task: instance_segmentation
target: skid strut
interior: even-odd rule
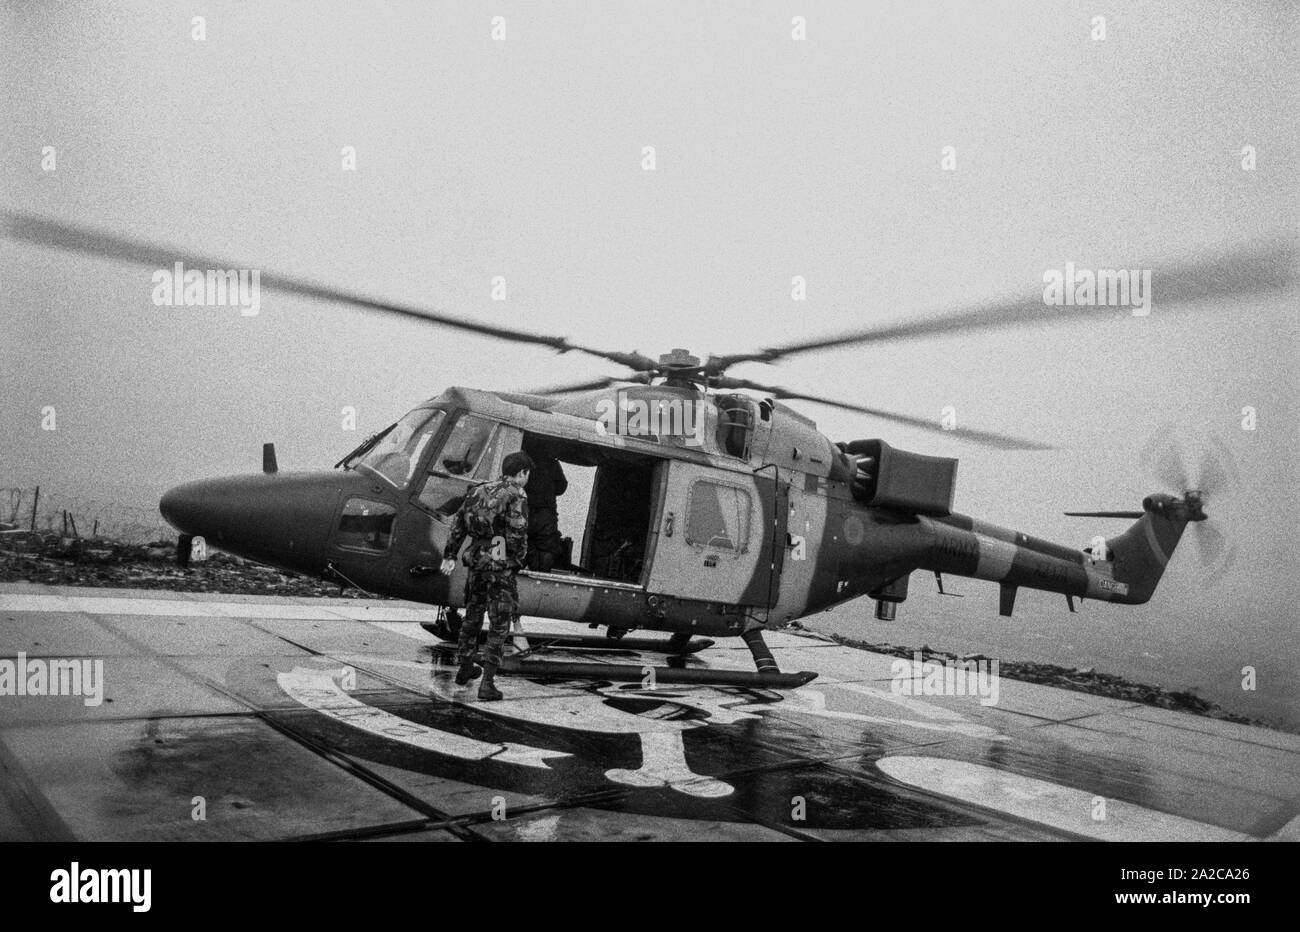
[[[742,639],[750,651],[758,671],[762,673],[770,673],[779,672],[779,668],[770,648],[762,638],[762,628],[756,628],[742,633]]]

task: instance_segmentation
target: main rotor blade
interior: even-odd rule
[[[1051,450],[1052,446],[997,433],[966,428],[955,430],[946,430],[931,420],[858,405],[794,391],[782,387],[765,385],[738,378],[720,377],[710,380],[710,384],[718,388],[729,389],[742,388],[763,392],[782,399],[804,400],[865,414],[925,430],[1006,450]]]
[[[270,289],[328,301],[349,304],[365,309],[514,342],[546,346],[560,353],[577,351],[636,369],[651,369],[657,363],[638,353],[607,351],[573,343],[563,337],[532,333],[508,327],[476,322],[427,308],[392,302],[260,269],[260,285]],[[195,269],[231,269],[247,267],[242,264],[94,231],[25,214],[2,212],[0,216],[6,236],[23,242],[113,259],[154,268],[170,269],[176,261]]]
[[[880,325],[838,335],[780,345],[753,352],[709,357],[706,367],[709,374],[719,374],[730,366],[747,361],[772,362],[795,354],[859,344],[879,344],[930,335],[961,333],[1035,323],[1057,323],[1081,318],[1112,319],[1105,305],[1047,305],[1041,289],[1022,297],[990,302],[937,316]],[[1214,298],[1238,298],[1250,294],[1287,288],[1294,283],[1297,248],[1292,239],[1273,239],[1239,250],[1174,265],[1152,265],[1151,298],[1153,308]]]
[[[609,377],[581,382],[550,386],[534,389],[525,390],[519,393],[537,395],[556,395],[574,393],[610,387],[617,384],[648,384],[653,373],[636,373],[621,377]]]
[[[1069,511],[1062,513],[1067,516],[1082,517],[1126,519],[1140,519],[1145,513],[1141,511]]]

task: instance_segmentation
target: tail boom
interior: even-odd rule
[[[1002,614],[1010,616],[1015,590],[1022,587],[1061,593],[1068,596],[1142,605],[1151,598],[1189,520],[1204,520],[1199,503],[1190,493],[1185,501],[1166,495],[1148,496],[1139,519],[1121,535],[1105,541],[1105,553],[1092,554],[957,514],[936,518],[920,518],[934,536],[924,569],[996,582],[1002,587]]]

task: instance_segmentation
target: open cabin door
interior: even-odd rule
[[[788,488],[767,475],[749,473],[735,473],[700,464],[671,460],[666,463],[668,474],[647,590],[651,593],[768,609],[777,599],[785,545]]]

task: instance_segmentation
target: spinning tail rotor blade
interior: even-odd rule
[[[1220,438],[1211,438],[1204,446],[1197,475],[1191,478],[1177,441],[1175,428],[1171,424],[1156,432],[1144,447],[1141,460],[1157,477],[1166,490],[1199,508],[1201,504],[1220,499],[1229,493],[1238,476],[1232,453]],[[1224,531],[1202,515],[1200,519],[1194,519],[1190,531],[1196,541],[1200,566],[1211,571],[1206,584],[1214,585],[1231,564],[1235,550],[1230,548]],[[1102,517],[1140,517],[1142,513],[1110,512],[1066,512],[1075,516]]]
[[[1178,494],[1182,494],[1193,487],[1179,448],[1171,442],[1160,449],[1152,465],[1152,469],[1155,475],[1164,487]]]
[[[1226,539],[1221,530],[1217,527],[1205,522],[1198,527],[1196,534],[1200,551],[1201,563],[1207,567],[1216,565],[1222,556],[1226,548]]]
[[[1231,453],[1221,440],[1216,438],[1212,447],[1207,447],[1202,455],[1199,479],[1197,487],[1206,497],[1222,495],[1236,479],[1236,472]]]

